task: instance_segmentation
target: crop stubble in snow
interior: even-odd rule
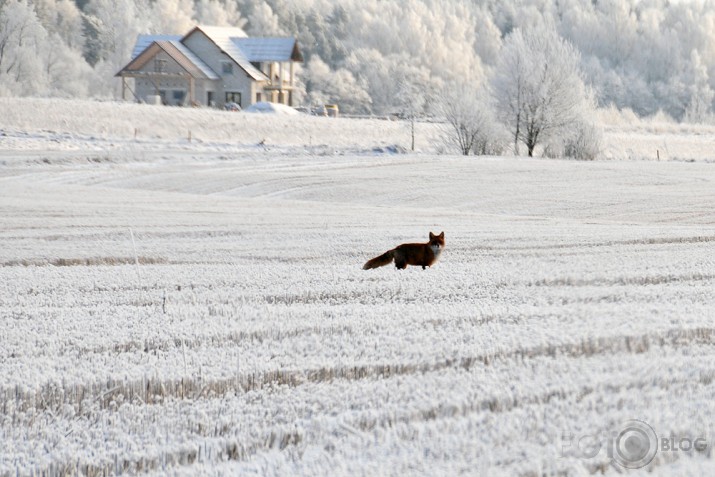
[[[2,321],[0,356],[0,475],[79,472],[91,475],[144,471],[193,474],[248,472],[315,475],[437,474],[528,475],[615,472],[605,451],[589,460],[562,449],[562,435],[610,432],[628,419],[645,419],[660,435],[713,436],[715,265],[715,191],[712,164],[625,162],[572,163],[567,161],[348,154],[324,157],[289,150],[228,152],[147,153],[101,164],[73,160],[70,154],[48,164],[6,161],[0,188],[0,306]],[[404,241],[423,241],[429,231],[446,232],[447,248],[440,263],[430,269],[361,271],[363,261]],[[655,472],[712,472],[711,446],[703,452],[660,452],[651,465]]]

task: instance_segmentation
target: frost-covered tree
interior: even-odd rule
[[[70,97],[89,97],[91,85],[99,82],[96,73],[83,58],[79,49],[70,48],[62,39],[58,33],[52,33],[42,47],[40,58],[42,62],[47,88],[46,93],[53,96]]]
[[[713,99],[715,98],[715,94],[709,83],[709,77],[707,69],[703,63],[700,54],[694,49],[691,54],[691,67],[693,79],[689,89],[690,95],[690,101],[686,110],[685,119],[690,122],[702,122],[711,115]]]
[[[425,115],[429,104],[429,96],[432,92],[425,87],[427,83],[427,78],[416,76],[418,75],[403,74],[396,81],[398,90],[395,98],[399,113],[401,117],[408,121],[410,132],[410,150],[415,151],[416,122],[419,118]]]
[[[151,31],[155,33],[168,34],[182,34],[186,32],[195,25],[195,21],[194,0],[154,0],[149,3],[148,13],[151,20]],[[137,1],[137,7],[141,8],[141,5]]]
[[[229,26],[243,28],[247,20],[243,18],[236,2],[229,0],[196,0],[196,19],[198,23],[206,25]]]
[[[117,65],[127,61],[138,34],[149,32],[150,16],[143,6],[138,6],[134,0],[89,0],[84,9],[85,16],[86,33],[91,40],[88,44],[86,54],[91,64],[95,64],[98,61],[110,62]]]
[[[532,156],[537,145],[547,142],[552,136],[570,134],[573,124],[583,119],[585,110],[589,105],[587,90],[580,74],[578,52],[552,29],[542,25],[526,31],[519,29],[512,32],[506,40],[495,69],[491,84],[499,118],[511,132],[517,155],[519,142],[526,145],[528,155]]]
[[[113,95],[118,96],[120,92],[118,83],[114,80],[114,74],[128,61],[138,33],[146,33],[150,31],[149,21],[151,17],[145,9],[146,5],[139,5],[133,0],[89,0],[85,7],[86,33],[91,40],[88,44],[85,56],[98,74],[100,81],[90,86],[91,94],[101,96]]]
[[[85,39],[83,35],[83,22],[82,13],[74,0],[32,0],[38,19],[50,35],[58,34],[59,38],[55,37],[67,47],[74,50],[81,52],[84,46]]]
[[[46,87],[45,78],[42,72],[41,49],[47,39],[47,33],[41,24],[32,5],[27,0],[8,0],[0,3],[0,86],[11,94],[32,94],[44,91]]]
[[[457,149],[462,155],[477,154],[497,154],[502,152],[503,136],[499,130],[493,117],[487,96],[481,86],[463,83],[447,85],[438,99],[437,110],[444,120],[443,143],[450,149]]]
[[[285,34],[279,23],[278,17],[270,6],[264,2],[260,2],[248,16],[248,34],[254,36],[279,36]]]
[[[371,99],[363,87],[359,84],[350,71],[345,69],[333,70],[315,54],[304,70],[303,76],[308,94],[308,102],[317,105],[339,103],[341,110],[351,113],[366,113],[370,111]]]
[[[415,64],[408,55],[402,54],[383,55],[378,50],[361,48],[353,51],[342,64],[344,68],[351,72],[359,84],[363,86],[371,98],[371,105],[370,112],[374,114],[387,114],[404,113],[406,107],[405,100],[411,97],[410,101],[417,101],[421,100],[424,104],[434,85],[428,69]],[[403,90],[408,87],[414,90],[414,95],[406,95]]]

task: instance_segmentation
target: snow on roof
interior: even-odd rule
[[[131,57],[132,61],[140,54],[151,44],[158,41],[178,41],[183,37],[180,35],[138,35]]]
[[[293,54],[296,42],[295,38],[268,38],[254,37],[252,38],[233,38],[233,42],[237,45],[248,59],[250,62],[275,61],[291,61],[293,58]]]
[[[259,113],[280,114],[291,115],[300,114],[297,110],[291,107],[281,104],[277,103],[265,102],[258,102],[244,109],[245,112],[254,113]]]
[[[252,65],[250,61],[236,43],[233,39],[244,38],[248,37],[242,29],[233,27],[197,26],[182,39],[185,39],[192,35],[195,31],[200,30],[210,39],[226,54],[233,60],[250,76],[255,80],[262,81],[268,79],[266,75]]]
[[[204,33],[212,38],[214,37],[221,38],[227,37],[236,38],[244,38],[249,37],[243,29],[236,27],[209,26],[205,25],[200,25],[196,27],[204,32]]]

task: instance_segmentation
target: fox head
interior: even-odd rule
[[[434,249],[441,250],[445,245],[445,239],[444,232],[442,232],[438,235],[436,235],[431,232],[429,234],[429,245]]]

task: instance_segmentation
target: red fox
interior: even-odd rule
[[[394,260],[397,269],[405,269],[407,265],[422,266],[423,270],[436,262],[445,246],[444,231],[437,235],[430,232],[429,237],[429,242],[425,243],[414,243],[402,244],[387,252],[366,262],[362,269],[366,270],[381,267],[389,264]]]

